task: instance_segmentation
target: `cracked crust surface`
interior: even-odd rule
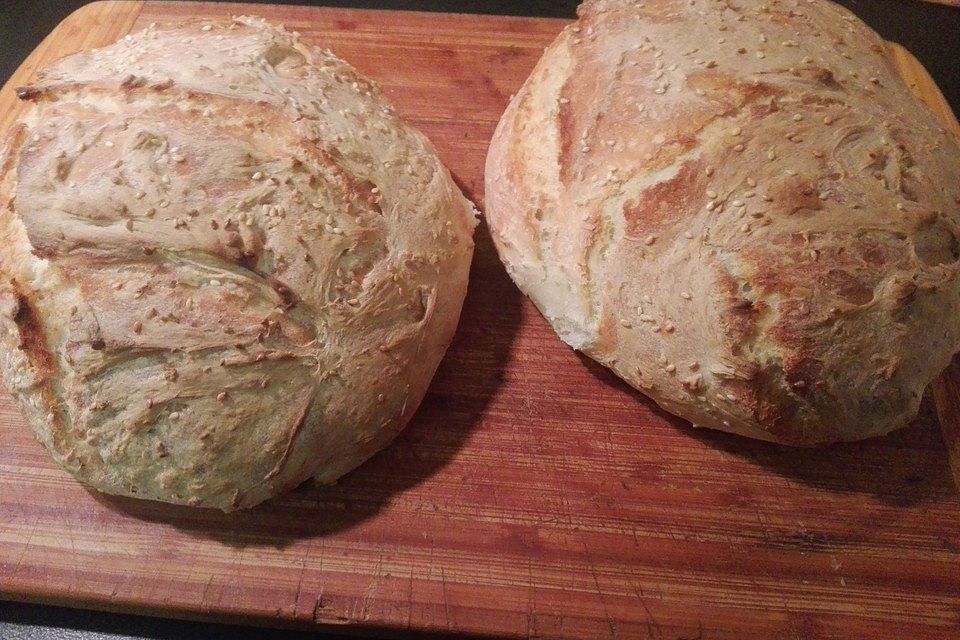
[[[491,143],[486,170],[487,220],[506,268],[566,342],[604,364],[666,409],[699,425],[795,446],[860,439],[903,427],[915,416],[924,390],[960,346],[960,144],[910,92],[884,54],[883,41],[850,12],[824,0],[645,0],[589,0],[579,8],[579,19],[559,35],[508,108]]]
[[[42,72],[37,82],[18,93],[35,106],[8,136],[0,165],[0,370],[34,430],[56,460],[79,479],[104,492],[228,510],[252,506],[309,478],[332,482],[390,442],[415,411],[455,329],[466,288],[476,214],[424,137],[398,119],[376,86],[330,52],[303,45],[296,36],[252,17],[147,30],[109,47],[65,58]]]

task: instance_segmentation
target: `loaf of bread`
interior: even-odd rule
[[[7,138],[0,166],[0,370],[35,432],[57,461],[79,479],[103,492],[227,510],[249,507],[312,478],[332,482],[390,442],[414,413],[455,330],[467,284],[476,215],[424,136],[402,122],[374,84],[340,59],[256,18],[147,29],[112,46],[67,57],[46,70],[18,95],[34,105]]]
[[[492,141],[486,168],[486,215],[500,255],[513,278],[566,342],[607,366],[666,409],[698,425],[795,446],[853,440],[890,432],[914,419],[924,390],[960,347],[960,144],[902,82],[885,54],[884,42],[850,12],[825,0],[589,0],[580,7],[578,21],[563,30],[509,106]]]

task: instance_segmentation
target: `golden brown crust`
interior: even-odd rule
[[[567,342],[608,366],[668,409],[700,425],[796,445],[860,439],[904,426],[916,413],[922,392],[960,345],[960,145],[904,85],[883,53],[882,40],[849,12],[827,1],[745,0],[735,3],[676,0],[591,0],[580,6],[580,19],[557,38],[507,110],[492,141],[487,163],[487,217],[498,249],[511,274]]]
[[[228,510],[251,506],[312,476],[329,482],[356,466],[394,437],[417,407],[455,329],[465,290],[472,248],[473,211],[425,138],[398,119],[375,86],[329,52],[304,46],[296,36],[249,17],[231,21],[148,29],[110,47],[62,59],[18,94],[36,105],[6,142],[0,177],[0,340],[0,369],[34,429],[58,461],[82,480],[106,492]]]

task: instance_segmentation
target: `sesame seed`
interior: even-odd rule
[[[113,142],[108,140],[104,144],[105,147],[111,148],[115,145],[114,144]]]
[[[717,192],[712,190],[707,190],[706,193],[707,196],[712,199],[716,199],[718,196]]]
[[[684,291],[680,293],[681,298],[685,299],[686,300],[692,300],[692,295],[688,292]]]
[[[179,420],[181,416],[180,412],[176,411],[169,413],[169,419],[172,421],[177,421]]]
[[[706,175],[709,177],[711,177],[714,173],[714,168],[712,167],[707,167],[705,171]]]
[[[665,366],[665,370],[669,373],[673,373],[676,369],[675,365],[671,363],[672,364],[668,364]]]
[[[650,235],[645,238],[644,243],[644,244],[649,246],[650,245],[654,244],[658,236],[654,235]]]
[[[756,57],[760,59],[766,58],[765,57],[765,53],[762,51],[757,51],[756,53]]]
[[[743,144],[738,144],[733,147],[734,152],[742,152],[745,148]]]
[[[560,98],[559,101],[560,104],[567,104],[571,101],[569,99],[564,97],[565,98]]]
[[[138,321],[136,322],[135,322],[132,328],[134,332],[134,333],[139,334],[142,332],[143,327],[142,322]]]
[[[692,239],[694,238],[694,234],[693,234],[689,231],[685,231],[683,235],[684,235],[684,237],[688,239]]]
[[[211,31],[212,27],[211,25],[204,25],[201,30],[205,32],[207,32]]]
[[[226,391],[222,391],[218,393],[216,397],[219,402],[223,402],[227,399],[227,395],[228,395]]]
[[[795,121],[800,121],[804,118],[803,117],[801,114],[797,113],[792,116],[792,119]]]
[[[751,178],[747,178],[746,183],[752,188],[753,188],[757,186],[757,182],[755,179]]]
[[[823,119],[823,123],[827,125],[829,125],[833,123],[833,119],[829,116],[825,116]]]
[[[135,199],[141,199],[146,196],[145,192],[141,191],[137,191],[135,194]]]
[[[251,177],[252,180],[257,181],[262,179],[264,174],[260,171],[256,171]]]
[[[731,131],[731,135],[736,136],[740,136],[742,133],[742,128],[740,127],[736,127]]]

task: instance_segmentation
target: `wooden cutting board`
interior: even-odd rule
[[[792,450],[689,427],[563,345],[507,278],[481,226],[472,278],[459,332],[418,415],[396,443],[331,489],[308,487],[249,512],[230,515],[102,496],[88,492],[52,463],[5,395],[0,400],[0,597],[166,615],[398,634],[404,629],[519,638],[957,638],[960,632],[960,505],[929,401],[914,426],[887,438],[811,451]],[[430,136],[468,194],[482,204],[482,166],[488,140],[501,111],[563,21],[287,7],[112,2],[89,5],[66,20],[45,40],[0,94],[0,126],[15,118],[14,86],[24,83],[38,66],[78,49],[102,46],[153,21],[254,12],[300,31],[308,41],[325,44],[382,84],[401,112]],[[905,75],[945,119],[953,118],[929,77],[909,54],[894,46],[891,53]]]

